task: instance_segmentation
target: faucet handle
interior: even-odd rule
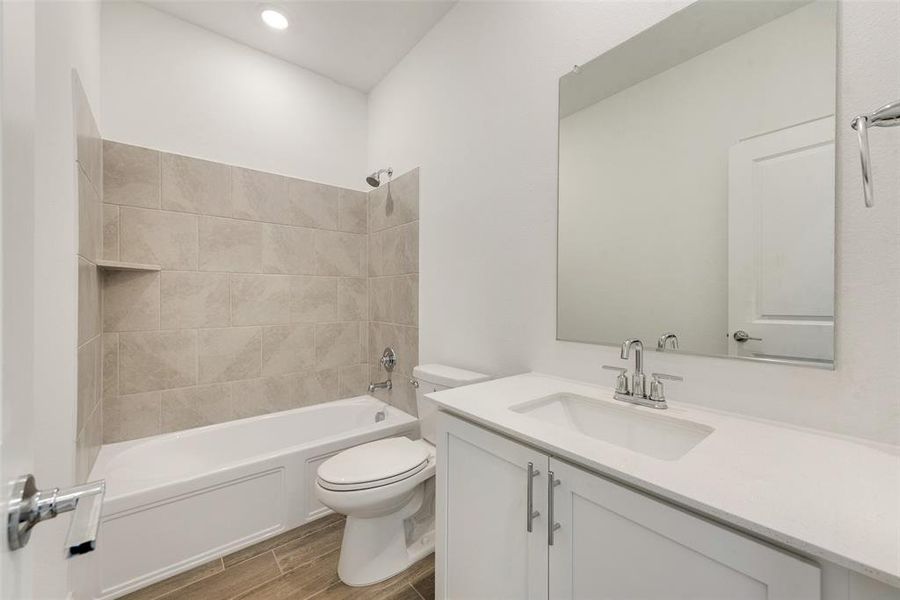
[[[665,396],[663,380],[676,381],[684,381],[684,378],[680,376],[663,373],[657,373],[655,372],[651,374],[652,379],[650,384],[649,399],[655,402],[660,403],[660,407],[665,407]]]
[[[650,375],[654,378],[661,380],[680,381],[678,382],[684,381],[684,378],[681,376],[655,372]]]
[[[616,393],[625,395],[629,394],[628,370],[622,367],[607,365],[603,365],[602,368],[608,370],[617,371],[618,375],[616,381]]]

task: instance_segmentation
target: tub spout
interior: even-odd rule
[[[379,389],[383,389],[392,390],[392,380],[388,379],[382,382],[372,383],[371,382],[368,388],[368,391],[370,394],[374,392]]]

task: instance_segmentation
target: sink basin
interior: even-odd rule
[[[644,409],[623,403],[621,406],[575,394],[559,393],[512,406],[510,410],[539,420],[545,423],[587,436],[662,460],[675,460],[683,456],[714,431],[713,427],[648,411],[654,409]]]

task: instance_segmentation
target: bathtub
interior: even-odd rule
[[[372,397],[359,397],[173,433],[103,446],[91,473],[91,480],[106,479],[107,488],[97,549],[92,558],[95,565],[91,596],[103,599],[115,598],[329,513],[314,495],[315,470],[322,461],[345,448],[388,436],[417,435],[417,419]]]

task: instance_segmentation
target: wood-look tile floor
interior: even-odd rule
[[[343,515],[331,515],[200,566],[127,595],[122,600],[342,600],[434,600],[434,566],[433,555],[417,563],[404,572],[384,582],[363,588],[346,586],[337,577],[337,566],[344,524]]]

